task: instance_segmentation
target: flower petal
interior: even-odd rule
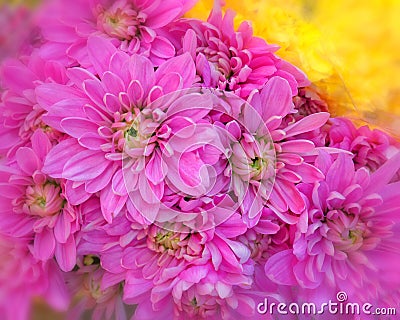
[[[65,165],[62,176],[67,179],[75,181],[87,181],[95,178],[101,175],[108,166],[109,165],[109,161],[105,159],[103,152],[94,151],[90,150],[85,150],[80,152],[68,160]]]
[[[36,233],[34,241],[34,246],[33,251],[36,258],[43,261],[49,260],[53,255],[54,254],[56,242],[53,233],[53,231],[46,227],[39,233]]]

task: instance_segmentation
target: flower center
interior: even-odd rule
[[[324,220],[320,220],[327,224],[328,230],[327,236],[337,250],[345,252],[353,252],[370,245],[374,246],[373,242],[370,238],[371,231],[367,224],[362,221],[359,216],[343,212],[339,210],[335,212],[333,217],[329,217],[331,213],[327,213],[328,217],[324,217]]]
[[[154,120],[145,117],[141,114],[136,115],[132,112],[121,114],[118,112],[114,114],[114,120],[111,126],[111,136],[104,136],[111,140],[111,144],[102,145],[103,151],[108,152],[108,151],[115,152],[124,152],[125,149],[133,150],[137,153],[142,155],[144,153],[139,151],[149,147],[149,140],[152,136],[154,131]]]
[[[268,179],[270,174],[272,174],[269,169],[273,166],[273,154],[271,148],[268,144],[263,141],[249,143],[242,140],[241,144],[233,147],[233,152],[232,161],[233,167],[235,174],[239,175],[244,181],[253,180],[259,180]]]
[[[106,9],[99,7],[99,13],[97,18],[97,22],[98,28],[110,36],[117,38],[121,40],[131,40],[132,38],[140,36],[140,31],[139,26],[143,24],[146,19],[146,15],[135,10],[132,5],[125,0],[121,0],[115,2],[110,8]]]
[[[163,234],[164,233],[159,232],[156,236],[155,241],[158,245],[163,247],[163,249],[159,251],[171,250],[175,250],[178,248],[178,244],[180,241],[179,237],[171,231],[168,232]]]
[[[19,128],[19,136],[24,140],[29,140],[34,132],[38,129],[40,129],[48,136],[51,141],[57,141],[61,137],[61,133],[47,125],[42,121],[42,117],[45,112],[43,109],[34,109],[25,117],[23,125]]]
[[[294,105],[298,112],[297,117],[304,117],[314,113],[323,112],[327,112],[328,108],[326,103],[319,95],[316,88],[312,87],[305,87],[299,89],[298,95],[293,98]]]
[[[62,208],[64,203],[64,199],[60,197],[61,191],[60,186],[52,182],[46,182],[45,184],[39,185],[29,186],[26,190],[26,198],[24,207],[27,209],[29,214],[42,217],[51,216],[57,214]]]
[[[83,263],[85,266],[98,265],[100,264],[100,258],[94,255],[85,255],[83,261]]]
[[[201,255],[203,248],[201,244],[201,236],[197,233],[187,233],[175,232],[171,230],[166,230],[156,226],[152,226],[148,232],[147,243],[149,248],[154,251],[162,254],[165,253],[179,259],[183,258],[189,260],[196,256]]]
[[[197,300],[195,296],[191,301],[191,305],[194,307],[197,307]]]

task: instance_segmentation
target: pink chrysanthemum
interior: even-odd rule
[[[118,275],[117,280],[113,279],[112,282],[107,282],[108,286],[104,287],[102,283],[108,281],[107,277],[111,274],[101,267],[100,254],[106,245],[103,243],[109,239],[102,228],[107,228],[108,224],[104,220],[101,213],[100,200],[96,197],[92,197],[82,204],[82,210],[85,214],[82,217],[82,227],[80,233],[80,240],[77,244],[77,258],[75,267],[66,277],[69,290],[74,295],[77,300],[76,304],[71,306],[68,312],[68,319],[79,319],[85,314],[90,314],[91,318],[95,320],[105,319],[108,320],[114,319],[123,320],[129,319],[128,315],[133,313],[135,307],[124,304],[122,300],[123,290],[123,275]],[[127,234],[130,232],[125,229]]]
[[[100,265],[100,259],[94,255],[87,254],[81,256],[77,259],[77,263],[73,271],[66,276],[68,286],[71,292],[75,294],[78,302],[68,310],[68,319],[78,319],[82,318],[83,314],[90,314],[90,318],[94,320],[111,320],[113,319],[124,320],[128,319],[128,315],[133,313],[134,307],[125,305],[122,300],[122,295],[123,283],[118,283],[103,290],[102,285],[103,278],[106,272]]]
[[[249,98],[251,105],[258,111],[269,130],[275,146],[277,160],[276,167],[276,177],[274,186],[269,199],[270,208],[287,223],[295,223],[298,219],[298,215],[305,209],[305,203],[296,185],[301,182],[312,183],[322,180],[324,176],[321,171],[312,164],[304,160],[309,155],[315,152],[315,147],[314,142],[301,138],[301,135],[321,128],[329,118],[329,114],[325,112],[314,113],[289,124],[284,121],[285,117],[290,114],[295,112],[290,88],[286,80],[279,77],[275,77],[268,81],[264,88],[260,91],[254,91]]]
[[[75,234],[80,228],[81,213],[79,208],[72,206],[67,200],[63,191],[64,186],[62,181],[51,179],[42,172],[43,163],[45,158],[52,146],[48,138],[41,130],[37,130],[31,137],[32,147],[20,147],[16,152],[15,161],[11,161],[7,166],[2,166],[0,170],[0,177],[2,189],[0,200],[2,208],[0,226],[1,232],[16,237],[30,237],[33,241],[33,254],[38,260],[47,261],[55,256],[61,269],[68,272],[75,266],[76,254],[76,247]]]
[[[326,179],[315,184],[302,184],[298,187],[304,196],[307,206],[298,225],[292,248],[280,252],[271,257],[266,263],[265,270],[268,277],[278,284],[295,285],[308,289],[327,288],[334,290],[344,290],[349,296],[370,302],[397,292],[400,280],[395,266],[399,267],[400,259],[398,252],[399,242],[394,233],[398,230],[400,204],[398,200],[399,183],[388,183],[400,166],[400,152],[370,175],[366,168],[355,169],[350,155],[340,154],[336,160],[323,152],[317,159],[317,166],[326,175]]]
[[[338,148],[352,152],[355,155],[353,159],[356,169],[364,167],[373,172],[377,170],[381,166],[400,149],[400,143],[396,141],[391,137],[379,129],[371,130],[367,125],[357,128],[349,119],[343,118],[334,118],[330,120],[331,127],[330,125],[326,140],[326,144],[332,147]]]
[[[146,140],[141,140],[143,152],[135,141],[128,140],[125,150],[128,156],[124,166],[125,181],[130,186],[128,190],[134,206],[150,223],[180,221],[194,229],[201,230],[214,227],[236,211],[239,207],[245,221],[254,220],[261,211],[271,191],[275,172],[275,164],[273,144],[261,118],[253,108],[235,95],[224,92],[206,89],[193,89],[185,92],[165,96],[143,110],[138,117],[138,123],[146,124],[146,128],[152,128],[155,134],[149,134]],[[135,129],[140,135],[144,128]]]
[[[36,129],[41,129],[49,137],[52,142],[56,142],[62,137],[61,133],[46,125],[41,118],[45,111],[37,103],[35,92],[35,87],[42,83],[55,81],[63,84],[66,80],[64,67],[56,62],[46,61],[41,59],[35,51],[29,58],[26,57],[24,62],[17,60],[6,60],[1,67],[0,77],[5,90],[2,95],[0,105],[0,134],[2,138],[0,141],[0,155],[11,157],[19,147],[29,144],[31,136]]]
[[[282,121],[282,126],[288,126],[310,115],[319,113],[324,112],[328,112],[328,106],[326,102],[322,99],[318,92],[318,88],[313,85],[312,86],[299,88],[297,95],[293,97],[293,101],[294,107],[293,112],[286,115]],[[315,129],[298,135],[297,139],[308,140],[314,143],[318,147],[325,147],[327,132],[328,123],[321,127]]]
[[[65,178],[73,183],[66,185],[66,192],[71,195],[72,204],[78,204],[87,199],[90,194],[100,192],[103,215],[107,221],[111,221],[113,216],[117,214],[125,204],[128,197],[123,181],[122,168],[123,151],[127,138],[137,134],[131,130],[133,122],[142,109],[162,95],[191,86],[194,80],[194,65],[189,56],[185,54],[171,59],[164,63],[155,71],[151,62],[146,58],[136,55],[130,56],[116,49],[113,45],[103,38],[89,38],[88,45],[89,56],[96,71],[93,74],[82,68],[71,68],[67,72],[71,85],[45,84],[36,89],[40,105],[48,111],[42,118],[45,123],[70,136],[53,149],[46,160],[44,171],[55,178]]]
[[[191,19],[184,19],[170,26],[170,32],[174,39],[175,46],[183,52],[189,52],[196,63],[196,71],[204,86],[233,92],[246,99],[252,90],[262,88],[269,78],[276,76],[286,79],[290,85],[293,95],[297,94],[298,87],[306,86],[309,82],[303,73],[285,61],[272,54],[279,47],[272,45],[268,45],[263,39],[253,36],[251,25],[247,22],[243,22],[237,31],[234,30],[234,12],[229,9],[223,17],[221,9],[217,5],[212,12],[207,22]]]
[[[245,234],[239,236],[238,240],[251,250],[250,258],[254,261],[255,265],[263,266],[269,257],[276,253],[290,248],[294,234],[294,227],[281,221],[271,209],[264,207],[258,223],[252,228],[247,230]]]
[[[130,304],[138,304],[135,316],[140,319],[150,315],[158,316],[162,314],[169,317],[176,311],[175,318],[190,317],[231,319],[234,315],[254,310],[254,301],[244,294],[251,287],[253,268],[249,262],[250,250],[235,239],[248,229],[237,213],[214,229],[203,232],[193,232],[183,225],[181,230],[175,224],[175,231],[163,229],[155,225],[145,227],[129,221],[129,216],[120,215],[110,224],[88,234],[86,248],[98,249],[98,243],[103,244],[99,254],[102,268],[108,271],[103,278],[102,285],[103,290],[123,281],[124,302]]]
[[[30,244],[27,239],[9,237],[0,234],[0,313],[3,319],[8,319],[23,320],[28,319],[31,308],[32,298],[40,296],[45,299],[53,308],[64,312],[68,306],[70,298],[67,291],[62,274],[54,261],[50,261],[44,263],[34,258],[29,250]]]
[[[193,4],[194,0],[55,0],[38,9],[42,35],[37,43],[26,43],[25,56],[6,61],[0,67],[1,92],[0,117],[0,313],[23,320],[28,314],[30,300],[38,295],[57,309],[66,309],[71,296],[75,296],[68,316],[74,320],[87,313],[94,319],[125,320],[134,313],[134,319],[273,319],[274,315],[257,314],[257,305],[267,297],[275,302],[329,301],[338,290],[344,290],[353,300],[398,306],[400,299],[398,269],[400,262],[398,233],[400,229],[399,175],[400,159],[399,144],[380,131],[356,127],[344,118],[331,119],[326,105],[301,71],[273,54],[277,48],[254,36],[250,23],[244,22],[234,30],[234,13],[228,10],[223,14],[218,0],[207,22],[180,18]],[[9,48],[6,42],[5,51],[21,51],[21,47]]]
[[[96,35],[110,39],[116,47],[130,54],[139,54],[150,59],[154,65],[158,65],[175,56],[175,49],[171,43],[161,32],[165,26],[188,10],[194,4],[194,0],[157,0],[153,1],[145,0],[120,0],[116,1],[104,0],[87,1],[83,0],[61,0],[52,2],[43,10],[41,22],[43,38],[48,41],[41,47],[41,53],[44,58],[61,62],[65,65],[72,66],[78,64],[84,67],[92,67],[92,62],[87,53],[87,41],[90,36]]]
[[[297,113],[292,115],[297,119],[312,114],[322,112],[328,112],[328,107],[326,102],[322,100],[318,93],[318,89],[314,85],[307,87],[299,88],[298,93],[293,99],[294,105]]]

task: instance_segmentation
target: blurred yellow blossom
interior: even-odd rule
[[[370,123],[375,124],[399,136],[400,132],[400,24],[400,0],[372,0],[368,1],[350,0],[330,1],[315,1],[315,9],[312,19],[314,24],[319,26],[327,40],[335,44],[335,51],[329,53],[334,59],[349,93],[358,112],[358,117]]]
[[[255,34],[264,38],[270,43],[275,43],[281,46],[277,54],[302,69],[319,88],[324,98],[328,101],[333,114],[346,115],[375,124],[395,134],[400,135],[399,115],[400,109],[400,0],[372,0],[367,2],[358,0],[339,0],[335,1],[321,0],[289,0],[285,1],[273,0],[227,0],[225,8],[230,8],[238,12],[237,21],[248,20],[252,22]],[[205,19],[212,6],[213,0],[200,0],[189,16]]]
[[[225,8],[233,9],[237,13],[236,22],[238,24],[244,20],[251,21],[253,26],[255,35],[263,37],[270,43],[278,44],[281,48],[278,52],[280,56],[307,71],[308,76],[313,82],[329,76],[333,72],[331,63],[327,60],[322,46],[321,35],[318,29],[304,20],[304,9],[299,0],[292,0],[282,1],[278,0],[258,1],[247,1],[227,0]],[[212,7],[213,0],[200,0],[188,16],[206,19]]]

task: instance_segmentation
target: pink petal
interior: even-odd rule
[[[92,73],[87,70],[83,68],[80,68],[77,67],[73,68],[69,68],[67,71],[67,75],[68,77],[78,88],[83,89],[83,82],[90,79],[93,80],[97,80],[97,79]]]
[[[171,58],[175,56],[175,48],[169,40],[165,38],[160,36],[156,36],[151,45],[152,45],[151,50],[151,54],[155,56],[163,61],[163,60]]]
[[[203,266],[194,266],[181,272],[179,277],[182,279],[192,283],[197,283],[199,282],[206,277],[208,273],[208,269]]]
[[[312,165],[304,162],[301,165],[295,166],[288,165],[285,167],[291,170],[302,177],[302,182],[307,183],[314,183],[314,182],[323,180],[325,177],[323,173],[318,169]]]
[[[89,103],[89,99],[76,98],[74,99],[66,99],[58,102],[53,105],[47,113],[42,116],[43,122],[55,129],[62,132],[64,130],[61,126],[61,121],[68,116],[69,117],[84,117],[83,106],[88,103]],[[68,110],[68,112],[65,111]]]
[[[325,124],[329,118],[330,114],[325,112],[322,112],[318,113],[312,114],[300,120],[293,124],[288,126],[285,130],[286,134],[286,137],[290,137],[303,133],[312,131],[319,128]]]
[[[55,250],[55,256],[59,265],[61,270],[65,272],[67,272],[71,271],[74,267],[76,263],[76,248],[75,239],[73,235],[71,235],[66,242],[67,243],[57,243]]]
[[[129,62],[130,56],[124,52],[120,51],[117,51],[112,55],[110,63],[110,71],[114,73],[119,75],[123,81],[125,85],[127,85],[131,79],[127,66]]]
[[[121,108],[121,104],[119,100],[115,95],[108,93],[106,93],[103,98],[104,103],[107,109],[112,113],[114,113],[120,110]]]
[[[34,81],[37,80],[37,76],[28,68],[19,61],[17,60],[10,60],[5,62],[1,69],[1,75],[2,79],[5,83],[5,86],[15,92],[22,94],[24,90],[29,89],[33,89],[34,85]]]
[[[125,280],[125,276],[123,273],[119,274],[114,274],[109,272],[105,272],[102,278],[101,287],[102,290],[104,290],[117,284]]]
[[[129,277],[126,282],[126,284],[124,290],[124,301],[129,304],[129,301],[134,301],[131,299],[133,299],[149,291],[153,288],[153,282],[148,280]]]
[[[193,84],[195,77],[196,71],[194,62],[191,57],[189,53],[185,53],[177,57],[169,59],[168,61],[164,63],[157,69],[156,74],[157,82],[163,75],[168,74],[173,72],[181,75],[183,83],[183,88],[188,88]]]
[[[56,240],[61,243],[65,243],[70,235],[71,231],[71,223],[64,212],[60,213],[55,224],[54,231],[54,235]]]
[[[145,170],[146,176],[152,183],[156,185],[162,182],[165,177],[165,169],[166,171],[165,165],[163,166],[164,163],[160,156],[159,152],[155,152],[148,163]]]
[[[109,71],[108,71],[104,73],[102,78],[102,82],[105,87],[106,91],[117,96],[118,96],[120,92],[125,92],[126,90],[124,82],[123,82],[119,76]]]
[[[206,247],[209,251],[211,255],[212,262],[215,269],[215,270],[219,270],[222,260],[222,256],[220,252],[215,244],[211,242],[210,242],[205,245]]]
[[[70,304],[71,299],[69,290],[68,290],[62,273],[58,267],[55,262],[51,261],[48,265],[48,269],[46,273],[46,277],[48,277],[48,286],[44,294],[45,300],[53,308],[60,311],[66,311]]]
[[[254,314],[256,309],[254,300],[252,298],[242,295],[240,295],[237,297],[238,301],[238,305],[237,309],[238,313],[239,313],[245,317],[248,317]]]
[[[104,72],[109,71],[110,61],[112,56],[117,50],[112,43],[108,40],[102,37],[96,36],[90,36],[87,43],[88,56],[92,63],[94,68],[99,76],[102,76]]]
[[[277,180],[276,183],[275,188],[277,188],[281,193],[283,197],[286,201],[289,207],[289,209],[295,213],[300,214],[305,208],[305,203],[300,193],[295,186],[291,183],[284,180]]]
[[[286,80],[280,77],[272,77],[267,83],[261,92],[261,100],[262,108],[261,113],[262,117],[265,121],[273,116],[277,115],[283,117],[287,115],[293,107],[292,96],[291,88]]]
[[[297,283],[296,279],[293,272],[293,268],[296,262],[296,259],[291,250],[285,250],[275,254],[268,259],[265,265],[265,273],[269,279],[278,284],[285,285],[296,285]]]
[[[100,81],[96,79],[97,80],[85,80],[83,84],[84,90],[86,94],[94,103],[97,106],[102,110],[106,109],[105,108],[104,101],[105,92],[106,93]]]
[[[84,98],[84,95],[80,91],[75,88],[70,87],[66,85],[64,85],[53,83],[46,83],[36,88],[35,92],[38,104],[46,110],[50,110],[52,106],[56,103],[66,99],[75,99]]]
[[[155,81],[154,70],[153,65],[150,60],[142,56],[137,55],[133,55],[129,62],[129,69],[131,76],[131,80],[137,80],[144,88],[148,88],[148,90],[145,90],[147,94],[147,91],[154,86]]]
[[[102,137],[99,136],[98,133],[93,133],[89,132],[82,134],[78,140],[80,145],[90,150],[99,150],[101,149],[101,145],[106,143],[108,141]]]
[[[105,188],[111,181],[111,179],[114,173],[113,166],[114,165],[110,162],[108,166],[103,172],[103,173],[85,184],[85,187],[86,191],[93,194]]]
[[[179,1],[163,0],[162,5],[160,5],[151,13],[145,9],[142,11],[149,15],[146,21],[146,25],[154,29],[162,27],[166,25],[177,17],[181,13],[182,9],[182,5]]]
[[[53,255],[54,254],[56,242],[53,233],[53,231],[46,227],[41,231],[43,232],[38,233],[35,235],[33,252],[36,258],[43,261],[49,260]]]
[[[41,130],[36,130],[32,136],[31,139],[32,144],[32,148],[40,160],[44,160],[46,156],[52,147],[52,145],[47,135]]]
[[[71,117],[69,118],[65,118],[65,119],[61,121],[61,128],[62,126],[64,132],[75,138],[79,138],[83,136],[84,134],[88,133],[97,134],[98,125],[89,120],[81,118],[75,118]]]
[[[372,192],[381,188],[386,184],[393,178],[400,167],[400,152],[399,152],[393,156],[387,161],[377,170],[371,175],[370,186],[364,191],[367,193]]]
[[[32,149],[26,147],[22,147],[17,150],[16,154],[16,158],[19,166],[28,176],[32,176],[35,171],[40,169],[41,167],[41,162],[38,158],[37,156]]]
[[[66,162],[63,172],[62,176],[67,179],[75,181],[85,181],[93,179],[101,175],[108,166],[109,165],[109,161],[105,159],[103,152],[94,151],[90,150],[84,150],[75,155]]]
[[[174,72],[175,73],[171,72],[172,73],[165,74],[160,77],[157,82],[157,85],[161,87],[162,88],[164,93],[166,94],[182,89],[182,84],[181,77],[178,73]]]
[[[76,141],[75,139],[67,139],[62,141],[51,150],[47,156],[44,166],[42,170],[45,173],[55,178],[61,178],[62,174],[65,164],[69,161],[71,157],[79,153],[84,150]]]
[[[189,29],[185,34],[182,43],[183,52],[188,52],[191,56],[194,61],[195,61],[196,57],[197,41],[197,37],[195,31],[191,29]]]
[[[279,225],[268,220],[264,220],[260,219],[260,220],[256,226],[255,225],[254,229],[257,233],[266,234],[276,234],[280,229]]]
[[[74,187],[74,182],[68,180],[66,181],[65,192],[65,196],[68,202],[72,205],[78,205],[83,203],[87,200],[88,200],[91,195],[90,193],[86,192],[84,183],[77,187]]]
[[[112,179],[112,189],[115,194],[121,196],[125,196],[127,193],[127,189],[125,184],[123,172],[122,170],[118,170],[114,175]]]
[[[129,196],[119,196],[115,194],[114,193],[110,184],[102,190],[100,194],[101,210],[104,218],[107,222],[111,223],[113,219],[113,217],[117,215],[125,204],[128,197]]]
[[[280,143],[281,149],[282,147],[282,152],[286,152],[291,153],[291,152],[296,153],[300,153],[312,151],[315,147],[314,143],[308,140],[291,140],[293,141],[288,141]]]
[[[353,161],[351,157],[345,154],[339,154],[338,158],[332,165],[326,175],[326,181],[332,191],[336,191],[343,192],[344,189],[351,185],[354,177],[354,165]],[[339,180],[338,177],[342,177]]]

